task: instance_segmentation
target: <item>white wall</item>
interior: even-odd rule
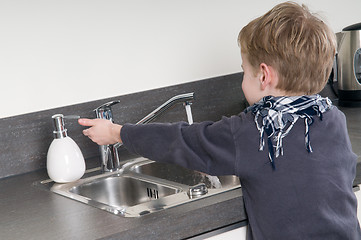
[[[0,0],[0,79],[1,83],[0,104],[0,118],[93,100],[218,76],[240,71],[239,49],[236,40],[239,30],[252,19],[259,16],[281,1],[273,0],[138,0]],[[361,0],[330,1],[326,0],[305,0],[304,2],[314,11],[320,12],[336,32],[349,25],[360,21]]]

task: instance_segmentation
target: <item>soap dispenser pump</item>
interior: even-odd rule
[[[51,144],[48,151],[47,156],[47,171],[50,178],[54,181],[58,183],[64,183],[76,181],[82,177],[85,171],[85,163],[84,158],[80,149],[73,139],[67,135],[67,130],[64,126],[64,116],[61,114],[57,114],[52,116],[53,121],[54,125],[54,139]]]

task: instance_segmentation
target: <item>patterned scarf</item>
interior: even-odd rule
[[[312,152],[312,148],[310,143],[309,128],[313,121],[313,116],[316,115],[322,120],[322,114],[332,108],[332,102],[327,98],[323,98],[319,95],[311,95],[309,96],[277,97],[269,96],[265,97],[261,100],[245,110],[245,113],[252,112],[255,116],[255,122],[260,135],[260,141],[259,150],[263,151],[265,142],[264,139],[264,133],[266,133],[268,141],[269,158],[274,170],[275,168],[274,159],[283,154],[283,148],[282,143],[284,136],[285,138],[299,118],[304,119],[305,127],[305,145],[308,152]],[[260,117],[262,121],[258,121]]]

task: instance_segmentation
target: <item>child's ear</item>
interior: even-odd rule
[[[266,64],[265,63],[261,63],[259,67],[260,69],[260,79],[261,90],[265,90],[268,85],[269,87],[273,80],[272,68]]]

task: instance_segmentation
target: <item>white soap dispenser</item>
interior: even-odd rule
[[[57,114],[52,116],[53,121],[55,129],[53,130],[54,138],[49,148],[47,155],[47,171],[50,178],[54,181],[58,183],[64,183],[71,182],[75,181],[79,179],[84,175],[85,169],[85,163],[84,158],[81,151],[78,146],[73,139],[67,136],[67,130],[64,126],[64,116],[61,114]]]

